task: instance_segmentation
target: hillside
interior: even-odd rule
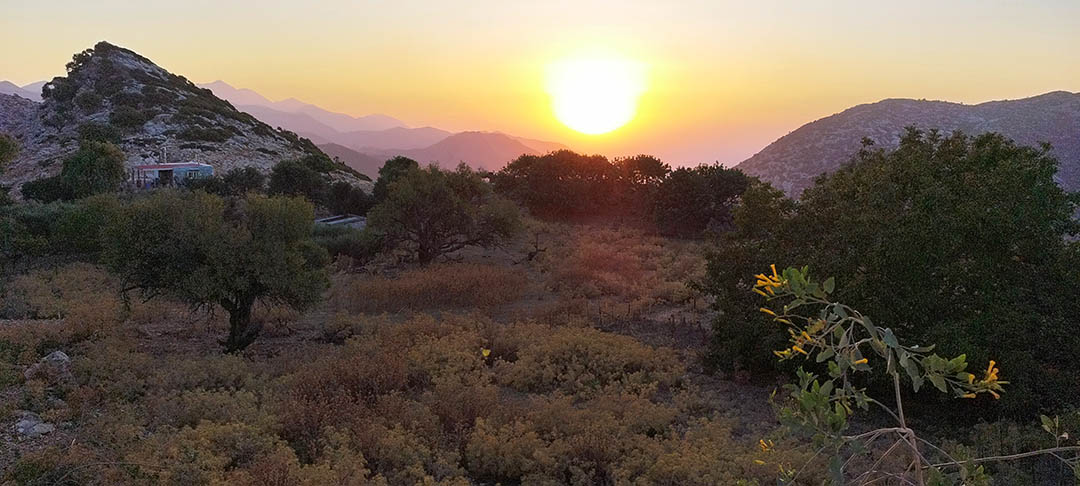
[[[385,161],[383,158],[363,153],[335,143],[328,143],[326,144],[320,144],[319,148],[332,157],[339,160],[348,166],[360,173],[368,176],[374,180],[378,177],[378,172]]]
[[[1025,99],[988,102],[974,105],[935,101],[903,99],[889,99],[874,103],[855,106],[842,112],[807,124],[780,138],[738,166],[747,173],[757,176],[796,196],[811,184],[817,175],[834,170],[847,162],[858,149],[864,136],[874,140],[877,146],[891,148],[896,146],[905,127],[911,125],[925,129],[938,128],[944,131],[961,130],[970,134],[997,131],[1021,144],[1034,145],[1044,141],[1053,145],[1053,154],[1060,160],[1059,181],[1069,190],[1080,190],[1080,93],[1057,91]]]
[[[313,143],[290,132],[274,129],[250,115],[239,111],[207,90],[199,88],[183,77],[169,72],[135,52],[101,41],[93,47],[77,54],[67,66],[68,76],[55,78],[44,87],[42,104],[8,96],[0,101],[0,129],[17,137],[22,147],[20,154],[4,174],[2,182],[17,187],[25,182],[58,173],[64,157],[77,149],[79,139],[87,134],[115,142],[126,153],[128,165],[163,161],[162,154],[167,151],[169,161],[196,161],[211,164],[221,172],[237,166],[254,166],[266,171],[282,160],[321,152]]]

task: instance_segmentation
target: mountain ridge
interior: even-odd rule
[[[1011,100],[997,100],[974,104],[900,98],[889,98],[876,102],[856,105],[840,112],[808,123],[781,137],[736,166],[749,174],[757,176],[795,197],[812,184],[817,175],[835,170],[847,163],[859,148],[864,137],[873,140],[878,147],[895,148],[906,126],[914,126],[921,129],[938,129],[948,132],[959,130],[971,135],[989,132],[999,132],[1020,144],[1035,145],[1041,142],[1049,142],[1053,148],[1051,153],[1060,161],[1058,180],[1068,190],[1080,190],[1080,93],[1057,90],[1026,98]]]
[[[21,183],[58,173],[65,157],[77,150],[80,139],[89,136],[114,142],[125,152],[127,166],[162,162],[167,149],[168,161],[196,161],[210,164],[220,171],[251,165],[265,172],[284,159],[325,154],[311,142],[285,130],[276,130],[180,76],[173,74],[133,51],[101,41],[91,48],[75,54],[67,69],[67,75],[54,78],[42,88],[43,101],[38,103],[12,95],[0,95],[0,130],[15,136],[21,146],[19,154],[2,176],[2,183],[11,184],[17,197]],[[347,180],[356,179],[344,168],[333,177]]]

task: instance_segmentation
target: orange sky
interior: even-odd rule
[[[656,154],[674,164],[709,162],[737,163],[799,125],[857,104],[896,96],[968,102],[1025,97],[1053,90],[1080,91],[1080,2],[1069,0],[1039,2],[965,1],[852,2],[748,2],[430,1],[273,1],[65,1],[7,3],[0,18],[0,78],[23,84],[59,75],[72,54],[102,39],[135,50],[168,69],[200,83],[221,79],[235,86],[251,88],[272,99],[292,97],[350,114],[386,113],[414,126],[430,125],[452,130],[500,130],[517,135],[563,142],[579,150],[616,156],[642,152]],[[633,122],[607,135],[586,136],[567,129],[553,117],[543,80],[547,64],[591,47],[615,51],[647,65],[648,86]]]

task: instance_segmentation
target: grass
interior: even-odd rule
[[[368,268],[379,273],[338,273],[322,307],[301,315],[276,307],[259,308],[256,317],[271,330],[242,355],[222,355],[215,341],[224,331],[223,315],[202,316],[167,298],[125,304],[118,298],[119,283],[96,265],[77,264],[35,271],[12,278],[0,301],[9,319],[0,328],[0,426],[11,428],[16,410],[29,410],[58,425],[58,431],[37,439],[9,443],[0,449],[0,483],[26,484],[449,485],[490,484],[630,484],[642,486],[735,484],[738,479],[774,483],[777,463],[800,466],[812,458],[811,449],[781,445],[766,454],[757,447],[757,439],[776,433],[777,425],[765,409],[769,390],[700,374],[695,345],[669,347],[646,332],[669,324],[661,316],[688,311],[694,296],[680,284],[701,272],[700,244],[665,240],[626,230],[532,224],[545,250],[530,262],[522,256],[538,240],[521,241],[521,248],[463,254],[463,261],[420,268]],[[24,381],[21,370],[57,348],[71,355],[74,382]],[[629,302],[634,328],[612,324],[612,316]],[[801,484],[820,484],[822,464],[800,477]]]

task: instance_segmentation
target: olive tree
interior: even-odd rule
[[[405,250],[419,262],[425,265],[440,256],[471,246],[490,247],[498,244],[514,235],[520,226],[517,208],[512,203],[494,195],[488,183],[477,173],[463,164],[454,171],[446,171],[433,166],[408,170],[388,187],[386,198],[369,212],[369,226],[383,236],[390,247]]]
[[[127,290],[140,290],[148,298],[160,295],[173,296],[197,308],[221,307],[229,314],[229,334],[222,344],[227,352],[241,351],[258,337],[262,325],[252,322],[252,309],[257,302],[286,305],[300,311],[315,304],[328,284],[326,252],[312,241],[313,211],[311,204],[299,198],[265,196],[250,194],[241,199],[228,200],[202,192],[164,190],[133,202],[119,211],[106,230],[104,257],[109,266],[122,276]]]

